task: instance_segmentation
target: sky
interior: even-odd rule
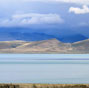
[[[41,30],[39,31],[44,31],[46,28],[46,32],[48,29],[48,31],[52,29],[53,32],[57,32],[54,30],[62,30],[64,33],[66,28],[66,30],[69,29],[75,31],[82,34],[86,36],[88,36],[89,32],[89,0],[0,0],[0,27],[10,28],[11,27],[18,27],[25,28],[30,28],[34,30],[34,29],[38,28]],[[0,30],[4,30],[2,29],[0,29]],[[25,29],[27,30],[29,29]],[[29,30],[30,32],[30,29]]]

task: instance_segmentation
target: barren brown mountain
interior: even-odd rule
[[[65,43],[58,41],[60,40],[54,39],[49,40],[37,41],[33,42],[21,41],[1,41],[0,44],[0,53],[57,53],[62,54],[60,53],[69,54],[77,54],[80,53],[78,54],[84,53],[85,54],[89,53],[89,40],[86,40],[73,43]]]

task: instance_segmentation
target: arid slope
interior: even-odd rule
[[[79,54],[84,53],[86,53],[84,54],[89,53],[89,40],[86,40],[73,43],[63,43],[58,40],[54,39],[52,39],[50,40],[37,41],[33,42],[19,41],[8,41],[0,42],[0,53],[65,53],[63,54],[67,53],[67,54],[71,53],[75,54],[76,53],[81,53]]]

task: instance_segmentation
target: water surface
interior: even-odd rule
[[[32,54],[31,57],[29,55],[26,57],[22,55],[22,58],[15,55],[16,56],[11,55],[7,55],[7,57],[5,54],[5,58],[3,55],[0,55],[0,83],[49,83],[58,84],[56,83],[63,84],[69,84],[73,83],[74,84],[89,83],[89,60],[84,60],[82,57],[82,60],[69,60],[70,58],[68,60],[65,58],[67,60],[61,60],[64,58],[57,57],[55,56],[51,59],[52,58],[48,59],[44,56],[47,59],[45,60],[41,57],[39,55],[40,58],[37,57],[37,60],[36,57],[37,56],[33,56],[34,57],[35,57],[33,60],[32,56]],[[60,60],[55,60],[55,58],[54,57],[59,58],[57,59],[62,59]],[[50,55],[49,57],[51,57]],[[30,58],[27,58],[28,57]]]

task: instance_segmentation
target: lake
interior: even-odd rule
[[[89,55],[66,55],[62,55],[54,54],[56,55],[40,54],[9,54],[0,54],[0,83],[41,83],[58,84],[80,84],[85,83],[85,84],[89,83],[89,59],[88,61]]]

